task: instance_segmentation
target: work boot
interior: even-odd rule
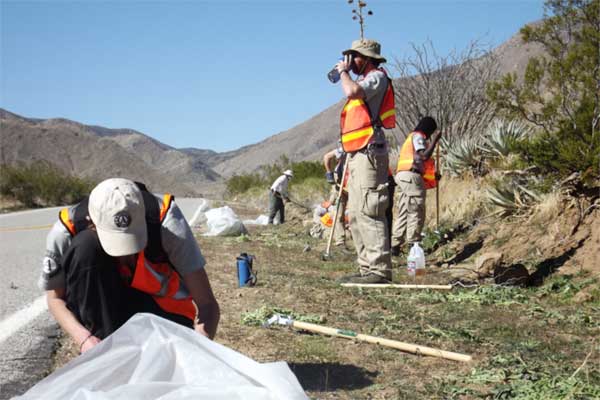
[[[366,275],[362,275],[351,277],[349,277],[347,281],[342,283],[349,283],[370,284],[381,284],[390,283],[392,279],[388,279],[385,277],[380,275],[374,274],[368,274]]]
[[[398,257],[400,256],[401,252],[401,250],[400,245],[394,245],[396,246],[392,246],[390,249],[391,256]]]
[[[336,282],[339,283],[349,283],[351,280],[363,276],[359,273],[354,273],[356,274],[351,274],[342,276],[336,279]]]

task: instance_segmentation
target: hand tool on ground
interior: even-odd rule
[[[472,360],[471,356],[458,353],[450,352],[428,347],[405,343],[393,340],[357,333],[353,331],[340,329],[299,321],[294,321],[291,317],[275,314],[264,323],[262,327],[268,327],[274,324],[289,326],[296,329],[319,333],[337,337],[377,344],[384,346],[419,355],[424,355],[457,361],[468,362]]]
[[[451,285],[432,285],[410,284],[370,284],[348,283],[342,283],[341,286],[344,287],[370,288],[377,288],[381,289],[386,288],[409,289],[425,289],[448,290],[452,290],[453,286]]]
[[[345,159],[340,182],[340,186],[337,197],[336,202],[336,207],[333,221],[328,241],[326,251],[321,255],[321,259],[324,261],[330,260],[331,256],[330,252],[335,230],[338,220],[338,215],[341,203],[341,198],[343,190],[344,183],[347,165],[349,160],[349,156],[346,156]]]

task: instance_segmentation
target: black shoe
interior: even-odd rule
[[[340,283],[348,283],[369,284],[380,284],[391,283],[391,280],[386,278],[383,276],[375,274],[370,274],[366,275],[349,277],[347,281]]]
[[[391,247],[390,252],[392,256],[399,257],[401,252],[400,251],[400,245],[396,245]]]

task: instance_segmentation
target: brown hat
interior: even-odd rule
[[[353,52],[356,52],[362,55],[376,60],[380,62],[385,63],[386,59],[380,55],[381,51],[381,45],[377,41],[369,39],[360,39],[352,42],[351,48],[342,52],[343,56]]]

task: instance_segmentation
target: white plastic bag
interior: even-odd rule
[[[267,225],[268,223],[268,216],[266,215],[261,215],[254,220],[244,220],[243,223],[245,225]]]
[[[136,314],[123,326],[99,344],[41,381],[18,399],[25,400],[41,399],[48,400],[114,400],[119,399],[138,400],[230,400],[237,399],[249,400],[308,399],[296,378],[284,362],[262,364],[208,339],[192,330],[151,314]]]
[[[248,232],[242,222],[232,209],[227,206],[208,210],[205,214],[207,219],[206,224],[209,230],[203,235],[208,236],[238,236]]]
[[[200,225],[204,224],[207,220],[206,213],[209,209],[209,204],[207,200],[202,198],[193,216],[189,222],[190,227],[194,227],[196,225]]]

